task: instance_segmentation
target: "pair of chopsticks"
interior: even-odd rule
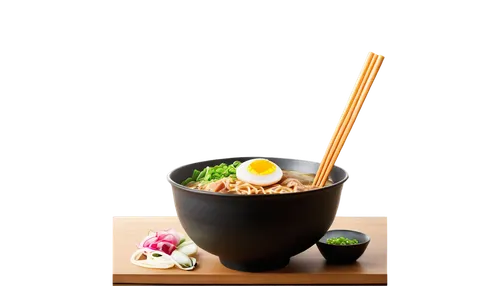
[[[322,160],[313,182],[313,185],[317,187],[323,187],[326,183],[330,173],[347,138],[363,104],[367,95],[385,57],[370,52],[367,58],[360,75],[351,94],[348,104],[339,122]]]

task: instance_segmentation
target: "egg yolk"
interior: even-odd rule
[[[276,170],[276,166],[272,163],[266,160],[256,160],[254,161],[248,165],[248,171],[253,174],[260,175],[267,175],[272,173]]]

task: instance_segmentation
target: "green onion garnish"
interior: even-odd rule
[[[328,238],[326,242],[331,245],[352,245],[357,244],[359,243],[357,239],[351,239],[344,237],[331,237],[333,238]]]

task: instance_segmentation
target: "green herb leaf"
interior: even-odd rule
[[[180,240],[177,246],[181,245],[185,240],[185,238],[184,238],[180,239]]]
[[[196,181],[198,177],[201,172],[199,170],[195,169],[193,172],[192,176],[191,178]]]
[[[181,183],[182,185],[186,185],[192,181],[194,180],[190,177],[188,178]]]
[[[209,167],[207,167],[203,169],[200,173],[196,179],[197,182],[201,181],[204,176],[205,176],[207,171]]]

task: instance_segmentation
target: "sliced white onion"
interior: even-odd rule
[[[177,265],[177,268],[188,271],[191,270],[193,270],[196,266],[196,258],[187,256],[187,259],[191,260],[191,266],[185,267],[181,265],[180,264],[179,262],[172,258],[172,260],[175,264],[176,267]],[[182,251],[177,253],[183,255]],[[174,252],[176,251],[175,249]]]
[[[195,245],[193,241],[186,241],[184,242],[178,246],[177,250],[183,253],[188,256],[191,256],[197,253],[198,248],[196,244]]]
[[[183,270],[192,270],[196,265],[196,259],[188,256],[182,252],[175,250],[169,255],[163,252],[159,251],[152,250],[148,248],[142,248],[135,251],[132,255],[130,259],[131,263],[142,267],[159,269],[163,269],[172,268],[174,265]],[[139,259],[142,255],[146,255],[146,259],[140,261]],[[153,254],[157,254],[156,258]]]
[[[184,268],[188,268],[193,266],[192,259],[191,261],[190,257],[183,253],[177,250],[174,250],[171,255],[171,257],[179,267]]]
[[[144,249],[139,249],[133,253],[130,259],[131,263],[142,267],[160,269],[166,269],[171,268],[176,265],[174,261],[166,254],[162,252],[156,251],[151,251],[150,249],[142,248]],[[142,255],[146,255],[146,259],[140,261],[139,259]],[[162,255],[158,257],[154,257],[153,254],[157,254]]]
[[[153,263],[150,261],[144,260],[140,260],[142,261],[135,261],[131,263],[135,264],[135,265],[147,268],[158,269],[168,269],[173,267],[176,265],[173,263]]]

